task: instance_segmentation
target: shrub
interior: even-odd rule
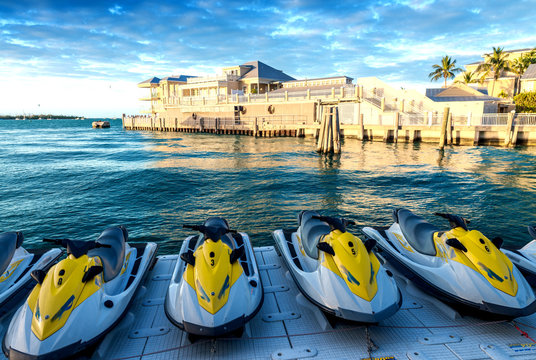
[[[536,91],[531,91],[533,92],[524,92],[519,94],[514,97],[514,101],[516,105],[516,112],[526,112],[535,113],[536,111]]]

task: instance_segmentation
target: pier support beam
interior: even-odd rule
[[[445,145],[447,134],[447,125],[450,111],[450,107],[445,107],[444,110],[443,115],[443,119],[441,125],[441,130],[439,144],[439,150],[443,150]]]
[[[514,117],[515,115],[515,109],[508,114],[508,118],[506,128],[506,133],[504,141],[504,146],[508,146],[507,147],[512,145],[512,139],[513,133],[512,135]]]

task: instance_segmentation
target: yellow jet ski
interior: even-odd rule
[[[406,209],[397,209],[393,212],[394,224],[387,228],[364,227],[363,232],[370,238],[376,240],[382,255],[400,272],[424,290],[454,307],[471,315],[481,315],[487,318],[512,318],[529,315],[536,311],[536,297],[528,283],[517,268],[500,249],[502,241],[498,239],[490,240],[477,230],[468,230],[468,221],[460,216],[438,213],[434,214],[449,220],[451,230],[442,230]]]
[[[230,230],[227,221],[220,217],[213,217],[206,220],[203,225],[183,225],[201,233],[200,235],[189,236],[183,243],[180,252],[180,258],[175,267],[165,300],[165,313],[172,323],[189,333],[191,341],[197,336],[217,337],[230,333],[241,332],[245,324],[259,311],[263,301],[263,288],[253,249],[247,234]]]
[[[74,357],[95,344],[118,323],[127,311],[137,289],[153,263],[157,247],[156,243],[129,244],[127,230],[122,226],[107,228],[96,241],[81,241],[65,239],[44,239],[66,248],[68,256],[47,271],[37,270],[31,273],[37,283],[25,302],[16,312],[9,326],[2,343],[3,352],[9,359],[57,359]]]
[[[505,254],[515,265],[519,269],[531,286],[536,287],[536,226],[528,226],[528,230],[529,234],[533,240],[528,243],[519,249],[501,249]]]
[[[298,217],[298,228],[294,230],[277,230],[272,233],[278,250],[303,295],[324,311],[332,315],[348,320],[367,323],[376,323],[396,313],[401,306],[402,296],[391,273],[384,268],[372,250],[376,243],[373,239],[363,242],[356,236],[346,231],[346,226],[355,223],[344,219],[322,216],[315,211],[302,211]]]
[[[32,272],[38,270],[47,271],[62,254],[61,249],[37,250],[25,249],[23,246],[24,237],[22,232],[6,232],[0,234],[0,318],[18,306],[33,287]]]

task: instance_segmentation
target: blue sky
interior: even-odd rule
[[[352,77],[375,76],[399,86],[419,88],[437,85],[427,80],[431,67],[447,54],[456,59],[458,65],[478,61],[482,53],[489,52],[492,46],[503,46],[507,49],[536,47],[536,5],[534,1],[404,1],[396,0],[366,1],[190,1],[182,2],[161,0],[157,3],[130,1],[50,1],[0,0],[0,77],[2,81],[0,114],[51,112],[76,114],[88,116],[118,116],[122,113],[138,113],[143,106],[137,99],[144,94],[135,87],[137,83],[150,77],[177,74],[214,74],[223,66],[239,64],[253,60],[260,60],[297,78],[347,75]]]

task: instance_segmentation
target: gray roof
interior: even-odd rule
[[[521,76],[521,80],[529,80],[536,79],[536,64],[531,64],[524,73],[522,77]]]
[[[252,69],[242,76],[241,79],[252,78],[260,78],[278,81],[286,81],[295,80],[295,79],[281,71],[259,61],[253,61],[242,64],[242,66],[246,66]]]
[[[505,99],[503,99],[489,96],[473,96],[451,97],[440,97],[428,96],[429,98],[435,102],[444,102],[465,101],[501,101]]]
[[[152,77],[154,78],[151,78],[147,80],[140,82],[139,84],[149,83],[152,84],[158,84],[160,81],[160,79],[156,77]]]
[[[170,81],[183,82],[187,82],[187,79],[190,78],[196,77],[197,76],[185,75],[173,76],[173,75],[171,76],[165,77],[160,80],[164,81],[165,80]]]
[[[427,88],[426,91],[426,96],[435,102],[441,102],[464,101],[502,101],[503,99],[495,97],[488,96],[487,89],[479,88],[475,89],[484,95],[480,96],[436,96],[445,90],[445,88]]]

